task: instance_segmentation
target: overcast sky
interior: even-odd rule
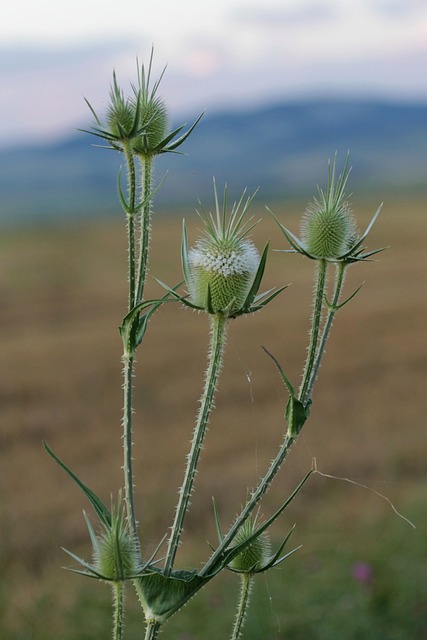
[[[427,101],[427,0],[213,0],[153,0],[152,4],[139,0],[122,0],[116,5],[98,0],[75,0],[68,2],[41,0],[10,2],[3,8],[0,24],[0,147],[15,141],[33,141],[71,134],[76,127],[87,125],[90,120],[82,95],[102,111],[107,96],[113,67],[124,87],[135,80],[136,57],[147,61],[152,44],[155,48],[155,71],[168,65],[161,92],[170,104],[171,113],[191,115],[206,108],[210,113],[220,108],[248,107],[273,100],[310,96],[367,96]]]

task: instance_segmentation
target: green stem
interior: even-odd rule
[[[123,438],[124,460],[123,464],[125,491],[125,498],[127,519],[135,541],[137,541],[137,528],[134,503],[133,486],[132,445],[132,383],[134,359],[132,354],[123,353],[123,379],[124,400],[123,411]],[[128,311],[132,309],[135,303],[135,231],[136,177],[135,162],[131,147],[127,145],[124,150],[127,164],[128,186],[128,194],[129,198],[127,216],[128,244],[128,270],[129,288]]]
[[[134,360],[133,355],[128,354],[124,354],[123,358],[124,368],[123,372],[124,380],[123,384],[124,396],[123,423],[123,437],[124,459],[123,465],[125,488],[125,497],[127,517],[129,526],[136,543],[138,542],[137,531],[137,525],[135,511],[133,477],[132,440],[132,384]]]
[[[249,605],[253,584],[253,575],[245,573],[241,575],[241,586],[240,595],[236,617],[232,633],[230,640],[237,640],[241,635]]]
[[[122,640],[123,636],[124,620],[124,584],[120,582],[113,584],[113,604],[114,608],[113,613],[113,640]]]
[[[320,366],[322,358],[324,354],[326,346],[329,336],[333,321],[338,310],[338,306],[340,297],[344,283],[346,266],[344,263],[340,262],[337,267],[335,286],[331,308],[329,308],[320,342],[307,389],[307,396],[310,397]]]
[[[145,636],[144,640],[155,640],[158,636],[159,630],[161,626],[160,622],[150,621],[147,624]]]
[[[125,146],[125,153],[127,166],[128,186],[128,192],[129,198],[127,216],[128,246],[128,270],[129,290],[128,311],[132,309],[135,303],[135,217],[136,213],[135,209],[136,197],[136,173],[134,157],[130,146]]]
[[[206,374],[204,389],[200,401],[200,406],[195,427],[190,451],[187,460],[187,465],[183,483],[181,487],[170,538],[169,539],[165,565],[165,575],[169,575],[172,570],[182,531],[184,520],[192,490],[204,437],[212,408],[213,408],[214,397],[218,382],[218,377],[221,369],[226,338],[226,333],[228,322],[228,318],[220,314],[211,316],[211,337],[208,367]]]
[[[139,257],[138,266],[136,262],[135,231],[135,222],[138,209],[136,199],[137,180],[134,156],[130,147],[125,149],[128,172],[129,206],[128,221],[129,299],[129,311],[142,299],[146,275],[148,259],[151,206],[151,181],[152,157],[145,157],[142,162],[142,175],[141,179],[142,187],[142,203]],[[123,372],[124,380],[123,384],[124,396],[123,423],[124,470],[125,498],[128,522],[136,543],[138,543],[137,530],[137,522],[135,512],[133,477],[132,438],[133,427],[132,422],[133,407],[132,398],[133,393],[132,382],[134,367],[134,351],[130,353],[124,353],[123,358],[124,368]]]
[[[324,258],[317,262],[317,281],[315,291],[313,308],[312,325],[310,335],[310,342],[301,385],[299,393],[299,399],[305,407],[310,399],[309,387],[317,351],[324,298],[326,282],[327,262]]]
[[[152,208],[152,200],[151,196],[152,182],[153,158],[149,154],[141,158],[142,166],[142,189],[141,200],[143,204],[141,213],[140,234],[140,241],[139,254],[137,283],[135,299],[135,305],[143,300],[145,283],[147,275],[148,261]]]
[[[130,311],[133,307],[135,303],[134,301],[135,299],[135,216],[130,213],[127,217],[127,222],[129,263],[128,274],[129,283],[129,287],[128,310]]]
[[[238,531],[258,503],[266,493],[274,477],[279,470],[287,454],[296,438],[286,434],[282,444],[276,456],[270,465],[269,469],[252,494],[250,498],[228,532],[222,539],[221,543],[198,575],[201,577],[208,576],[224,552],[232,541]]]

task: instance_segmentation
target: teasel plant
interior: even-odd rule
[[[122,154],[126,168],[127,193],[122,188],[122,170],[118,177],[118,197],[126,217],[128,246],[128,306],[119,330],[123,346],[123,457],[124,487],[109,507],[45,444],[46,451],[80,488],[93,508],[97,525],[84,513],[93,550],[92,562],[88,562],[70,551],[65,551],[78,566],[70,569],[81,575],[111,585],[113,595],[113,640],[122,640],[124,635],[125,588],[128,582],[134,586],[145,617],[145,640],[156,640],[164,624],[202,588],[225,569],[240,576],[240,592],[230,640],[242,637],[254,580],[257,575],[278,566],[300,547],[285,552],[293,527],[274,551],[270,544],[269,528],[283,513],[315,470],[310,469],[290,495],[271,516],[265,519],[261,515],[260,504],[310,414],[313,390],[335,315],[356,296],[357,291],[341,301],[347,267],[369,259],[383,249],[365,251],[365,240],[380,211],[380,206],[363,235],[358,233],[345,190],[349,175],[348,157],[341,175],[336,174],[336,159],[329,164],[327,185],[307,208],[302,221],[300,239],[289,230],[273,215],[289,246],[286,252],[297,253],[313,261],[316,267],[315,288],[309,346],[298,393],[276,357],[263,347],[277,369],[289,396],[285,410],[283,435],[276,454],[256,486],[248,492],[246,501],[227,530],[222,529],[218,506],[213,499],[213,517],[218,540],[200,569],[177,569],[176,561],[207,430],[212,413],[224,357],[228,326],[241,316],[263,311],[288,285],[261,291],[269,250],[269,243],[259,252],[250,234],[258,223],[248,212],[256,193],[249,195],[245,189],[240,198],[229,206],[227,185],[219,196],[215,179],[213,186],[214,210],[206,210],[201,203],[197,211],[202,224],[200,235],[190,247],[185,220],[182,227],[181,257],[183,278],[176,286],[170,286],[158,280],[163,292],[155,299],[146,299],[144,294],[148,267],[153,199],[162,182],[153,186],[153,168],[156,157],[165,153],[177,153],[199,122],[201,115],[187,130],[184,125],[169,131],[167,105],[158,92],[164,72],[152,83],[153,51],[148,66],[137,64],[138,79],[126,97],[113,73],[109,104],[103,121],[88,102],[95,123],[89,132],[104,142],[101,146]],[[162,537],[153,553],[145,560],[138,532],[139,527],[135,508],[132,440],[133,426],[133,380],[135,356],[146,335],[148,324],[157,310],[166,303],[177,303],[209,318],[210,334],[206,371],[191,443],[169,535]],[[336,270],[332,296],[328,297],[328,277],[330,269]]]
[[[132,84],[130,96],[125,97],[114,72],[110,93],[110,99],[103,125],[91,104],[87,101],[96,123],[88,132],[104,141],[108,149],[116,150],[124,155],[127,175],[127,197],[122,191],[120,170],[117,187],[119,198],[127,219],[128,253],[128,280],[129,284],[128,313],[120,329],[123,341],[124,410],[123,414],[124,444],[125,498],[127,505],[127,516],[135,539],[137,540],[137,526],[134,501],[132,459],[132,380],[134,373],[135,352],[142,340],[150,314],[141,319],[140,314],[145,309],[144,292],[147,276],[154,195],[163,182],[153,188],[153,170],[155,157],[168,153],[176,153],[193,131],[203,114],[184,132],[185,124],[169,131],[168,124],[168,112],[165,100],[159,94],[159,88],[165,69],[161,73],[158,79],[152,84],[153,48],[147,68],[137,61],[137,84]],[[135,230],[139,226],[138,238]]]

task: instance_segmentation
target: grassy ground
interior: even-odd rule
[[[294,544],[305,546],[280,569],[259,578],[245,638],[418,640],[427,636],[427,566],[425,543],[427,533],[425,387],[427,369],[426,286],[427,277],[425,200],[388,202],[369,239],[369,248],[392,245],[376,262],[351,268],[346,291],[367,280],[357,298],[338,316],[314,395],[312,416],[267,498],[264,512],[269,515],[308,470],[314,457],[322,473],[355,480],[388,497],[399,511],[416,523],[415,530],[393,512],[390,504],[371,491],[346,482],[315,475],[274,529],[277,539],[295,523]],[[1,237],[0,436],[0,534],[1,538],[0,635],[6,640],[94,639],[109,636],[109,595],[106,588],[59,570],[67,561],[59,546],[89,555],[82,511],[85,499],[41,449],[43,438],[106,501],[121,485],[121,346],[117,331],[126,303],[125,234],[119,221],[74,226],[11,231]],[[232,323],[215,416],[211,423],[180,559],[181,564],[197,566],[210,552],[205,540],[215,541],[211,496],[216,498],[224,524],[232,518],[274,454],[281,439],[286,396],[272,364],[259,347],[263,344],[276,355],[291,378],[297,383],[306,349],[313,264],[299,256],[272,253],[264,286],[293,283],[265,312]],[[136,380],[135,457],[137,501],[144,548],[148,553],[169,527],[194,420],[205,362],[208,326],[207,318],[172,305],[160,309],[140,353]],[[232,574],[211,585],[169,624],[167,636],[179,640],[228,638],[238,584]],[[154,223],[151,274],[171,284],[181,279],[179,261],[180,217],[157,218]],[[284,239],[259,207],[265,219],[254,235],[259,246],[270,237],[274,248],[284,248]],[[291,203],[272,207],[288,227],[297,232],[300,207]],[[129,638],[142,637],[138,608],[130,593]],[[362,229],[377,206],[377,202],[354,202]],[[364,583],[353,577],[354,567],[367,562],[373,577]],[[151,279],[148,294],[157,295],[159,286]],[[198,223],[190,223],[190,240]]]

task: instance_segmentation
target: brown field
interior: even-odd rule
[[[74,585],[78,579],[57,569],[65,562],[60,545],[84,553],[87,536],[81,510],[88,507],[83,495],[42,450],[42,439],[105,501],[121,487],[121,345],[117,330],[126,306],[125,234],[121,220],[4,232],[1,238],[0,439],[1,454],[0,513],[2,579],[12,586],[11,611],[24,610],[42,583]],[[268,514],[287,495],[316,459],[320,472],[354,479],[387,496],[403,514],[409,514],[412,501],[425,494],[427,471],[426,387],[427,369],[427,240],[426,201],[388,201],[370,236],[369,248],[392,245],[376,262],[351,267],[346,292],[366,281],[358,296],[338,315],[315,392],[311,417],[269,494],[265,509]],[[206,539],[215,540],[210,496],[215,495],[224,523],[233,516],[275,452],[282,436],[286,395],[274,367],[259,346],[264,345],[277,356],[288,375],[298,384],[306,348],[312,285],[312,263],[302,257],[271,252],[264,288],[291,282],[292,286],[260,314],[232,322],[223,375],[200,469],[181,556],[197,562],[207,555]],[[191,433],[205,364],[208,330],[207,317],[167,304],[155,315],[139,354],[135,391],[135,460],[137,499],[145,549],[150,550],[169,527]],[[369,520],[386,513],[391,520],[396,518],[388,503],[371,492],[314,475],[284,522],[276,526],[279,535],[296,521],[303,534],[312,522],[325,531],[331,512],[344,537],[358,535]],[[154,221],[151,274],[172,285],[180,280],[181,216],[158,217]],[[259,205],[264,220],[253,235],[260,246],[270,237],[273,248],[285,248],[284,238]],[[300,205],[292,203],[272,207],[287,226],[297,232]],[[373,200],[354,203],[360,227],[364,228],[378,203]],[[402,540],[416,534],[402,521]],[[157,296],[160,287],[151,278],[148,295]],[[194,239],[197,222],[189,222],[189,239]],[[18,580],[25,579],[26,588],[17,590]]]

